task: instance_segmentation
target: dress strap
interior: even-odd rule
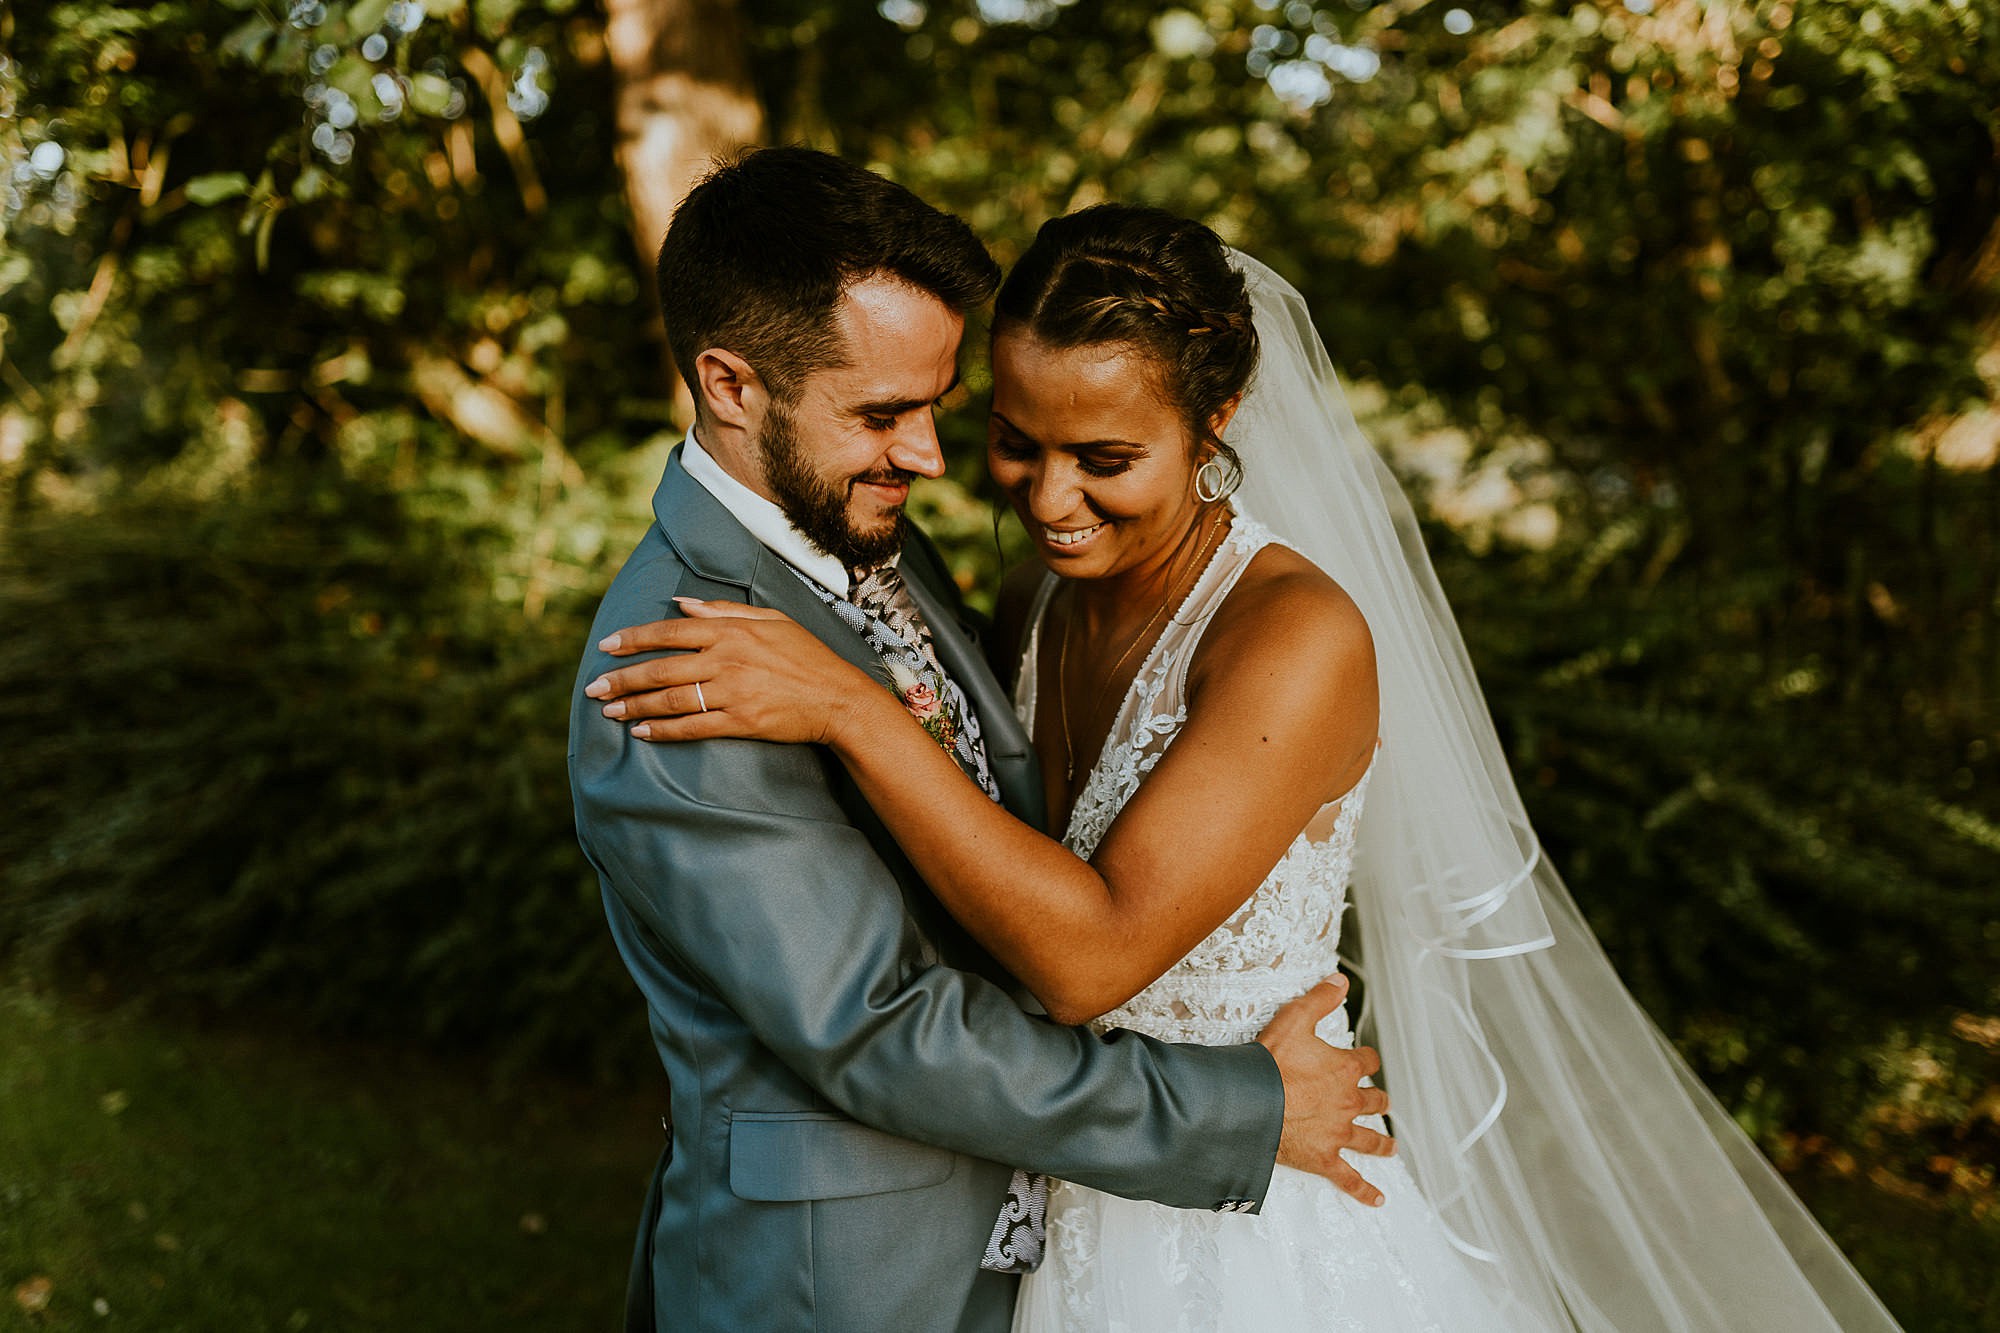
[[[1171,698],[1178,701],[1186,698],[1186,680],[1195,647],[1258,553],[1278,540],[1266,526],[1238,513],[1227,536],[1161,636],[1154,654],[1162,661],[1171,663]]]
[[[1039,643],[1046,612],[1061,581],[1053,572],[1046,572],[1032,597],[1015,678],[1014,698],[1015,712],[1032,736],[1034,727],[1039,685]]]

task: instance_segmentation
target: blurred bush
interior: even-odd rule
[[[503,533],[411,513],[405,498],[325,478],[265,477],[255,492],[197,504],[173,496],[21,521],[0,557],[0,621],[29,628],[0,644],[0,735],[4,735],[10,813],[0,832],[7,882],[0,923],[15,966],[87,987],[94,975],[125,991],[208,1007],[275,1011],[310,1029],[375,1032],[593,1067],[637,1059],[643,1038],[621,969],[600,928],[597,885],[573,846],[561,722],[589,610],[575,598],[533,623],[492,597],[487,563]]]

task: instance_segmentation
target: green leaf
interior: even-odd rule
[[[254,244],[257,271],[261,273],[268,270],[270,241],[279,210],[274,208],[266,210],[257,230]]]
[[[420,72],[410,76],[410,103],[419,113],[429,116],[438,116],[443,114],[450,101],[452,89],[448,80],[434,73]]]
[[[243,172],[207,173],[190,179],[184,187],[189,201],[200,206],[209,206],[249,193],[250,181]]]
[[[358,38],[382,27],[386,17],[389,0],[358,0],[349,11],[347,18],[348,30]]]
[[[319,198],[328,192],[332,184],[331,178],[317,166],[308,166],[299,175],[293,186],[292,195],[295,200],[301,203],[309,203]]]

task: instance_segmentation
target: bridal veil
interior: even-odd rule
[[[1590,1330],[1894,1330],[1888,1311],[1624,989],[1531,830],[1458,630],[1397,480],[1360,432],[1300,294],[1265,265],[1238,252],[1231,259],[1248,279],[1262,351],[1259,370],[1226,436],[1246,466],[1239,503],[1338,580],[1364,611],[1375,640],[1381,686],[1381,748],[1352,884],[1366,1004],[1361,1036],[1380,1048],[1401,1153],[1494,1298],[1551,1327]]]

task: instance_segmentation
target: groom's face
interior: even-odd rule
[[[757,434],[767,485],[785,514],[812,542],[850,567],[877,564],[900,546],[904,507],[913,478],[940,476],[945,468],[933,418],[938,401],[955,385],[964,318],[930,294],[891,277],[875,276],[854,283],[835,313],[843,351],[842,364],[813,371],[789,399],[770,403]]]

